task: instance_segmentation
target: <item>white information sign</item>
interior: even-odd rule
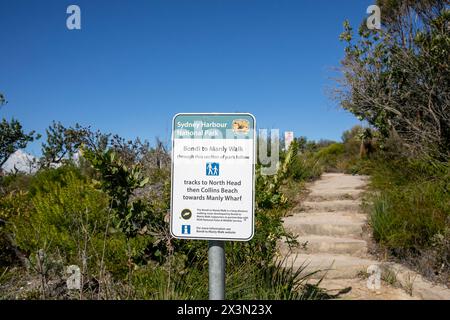
[[[250,114],[238,113],[234,114],[177,114],[173,119],[172,142],[172,172],[171,213],[170,226],[172,235],[176,238],[183,239],[247,241],[253,237],[254,231],[255,139],[255,128],[256,122],[254,116]]]

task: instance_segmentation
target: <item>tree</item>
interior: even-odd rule
[[[149,148],[142,158],[141,162],[145,169],[160,169],[169,168],[171,161],[170,156],[166,149],[163,142],[158,138],[156,138],[155,148]]]
[[[308,142],[307,137],[303,136],[296,138],[295,139],[298,145],[299,152],[303,152],[307,149],[306,148]]]
[[[79,151],[82,146],[85,146],[93,150],[100,151],[105,151],[109,143],[110,134],[104,134],[99,131],[93,132],[90,127],[83,127],[76,123],[74,127],[66,127],[59,122],[52,121],[54,122],[46,130],[47,138],[46,143],[42,143],[42,151],[43,157],[41,160],[42,165],[46,167],[50,166],[52,164],[57,164],[70,159]]]
[[[132,197],[136,189],[144,187],[148,183],[149,179],[143,177],[140,165],[127,166],[122,159],[118,157],[116,152],[112,148],[102,152],[98,152],[88,149],[83,149],[83,156],[90,162],[97,173],[98,177],[99,185],[103,191],[109,195],[111,200],[111,209],[113,209],[115,214],[115,227],[123,231],[127,238],[133,237],[150,221],[148,215],[149,213],[144,203],[139,199],[133,199]]]
[[[128,281],[131,285],[131,277],[133,270],[133,250],[131,246],[131,240],[146,232],[145,228],[152,222],[151,213],[145,202],[140,199],[133,199],[133,195],[136,190],[145,186],[150,180],[142,176],[140,165],[127,166],[117,155],[112,148],[102,151],[95,151],[87,148],[83,148],[83,155],[91,164],[97,173],[98,181],[98,185],[110,198],[110,208],[113,213],[113,224],[116,229],[121,231],[125,234],[127,242],[128,270]]]
[[[450,13],[445,0],[379,0],[377,4],[381,7],[383,30],[368,30],[363,23],[359,29],[359,38],[355,38],[353,30],[348,22],[343,23],[345,30],[340,39],[347,43],[345,58],[342,62],[343,76],[336,91],[337,98],[343,108],[353,113],[361,120],[365,120],[379,131],[384,138],[396,136],[413,155],[430,155],[445,160],[450,157],[450,71],[449,61],[450,51],[450,40],[449,31]]]
[[[29,142],[31,142],[40,137],[39,135],[35,135],[34,131],[27,133],[23,131],[21,123],[13,118],[10,122],[3,118],[0,124],[0,168],[2,167],[12,154],[16,152],[17,150],[25,148]],[[6,104],[6,100],[3,94],[0,93],[0,107]]]
[[[59,163],[66,158],[71,158],[81,145],[85,136],[87,135],[87,131],[82,128],[77,124],[74,128],[66,128],[59,122],[52,121],[54,122],[46,129],[47,139],[46,143],[42,143],[43,165],[48,167],[50,165]]]
[[[112,148],[125,164],[130,166],[137,163],[141,162],[143,158],[149,150],[149,143],[146,141],[142,142],[138,137],[134,140],[127,140],[123,138],[116,134],[112,136],[110,143]]]

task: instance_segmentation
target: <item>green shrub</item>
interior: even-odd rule
[[[23,249],[28,250],[39,248],[46,246],[61,246],[65,249],[64,252],[71,256],[75,253],[80,232],[82,227],[89,228],[86,230],[89,234],[93,232],[94,226],[104,230],[107,218],[107,198],[100,192],[95,189],[84,181],[75,176],[73,173],[70,173],[63,177],[58,177],[58,179],[38,177],[36,182],[34,183],[35,193],[32,199],[34,210],[29,216],[24,219],[16,219],[15,223],[17,228],[15,233],[17,242]],[[30,232],[34,235],[30,238]]]
[[[316,157],[323,160],[327,160],[328,158],[331,160],[335,157],[340,155],[344,153],[345,152],[345,148],[343,144],[341,143],[334,143],[321,149],[317,152]]]
[[[395,256],[408,261],[423,273],[446,282],[450,273],[450,247],[448,239],[450,227],[450,169],[448,164],[431,161],[401,159],[386,161],[379,159],[372,163],[373,167],[372,186],[378,191],[373,198],[373,204],[370,217],[370,225],[372,226],[374,239]]]
[[[42,252],[58,281],[64,278],[64,267],[73,264],[80,266],[84,279],[98,279],[101,295],[91,295],[100,298],[175,299],[206,299],[208,294],[207,241],[187,241],[172,239],[164,217],[169,207],[170,183],[168,172],[161,170],[153,171],[150,177],[136,166],[128,167],[116,161],[113,153],[108,152],[90,159],[93,171],[80,168],[68,163],[56,169],[43,169],[7,197],[1,198],[0,205],[10,221],[7,229],[22,252],[26,255],[31,265],[36,264],[36,252]],[[248,242],[231,242],[226,245],[229,296],[241,299],[268,298],[298,299],[307,290],[297,285],[297,272],[273,265],[278,240],[285,237],[293,241],[292,235],[283,230],[282,219],[290,205],[281,187],[288,181],[300,181],[313,179],[322,173],[321,162],[313,157],[298,156],[295,142],[288,152],[282,154],[280,166],[275,176],[262,176],[258,167],[256,181],[256,230],[254,238]],[[31,276],[43,276],[38,272],[28,271]],[[144,186],[150,181],[153,186]]]
[[[344,157],[338,161],[337,166],[337,167],[341,171],[348,174],[352,174],[369,175],[372,173],[373,167],[373,161],[372,161],[368,159],[360,159],[359,156],[355,156],[357,157]]]
[[[135,293],[134,298],[139,299],[162,300],[204,300],[208,298],[208,272],[201,263],[197,262],[187,266],[181,270],[172,269],[167,266],[147,266],[140,268],[133,273],[133,286]]]
[[[15,264],[19,262],[15,251],[14,250],[14,245],[11,240],[11,236],[8,230],[11,220],[27,216],[32,209],[32,205],[30,196],[28,192],[12,188],[12,191],[0,198],[0,274],[2,273],[2,269]]]
[[[26,216],[32,207],[31,199],[28,192],[20,190],[16,191],[13,191],[6,195],[0,198],[0,219],[7,221],[14,217],[19,216]]]
[[[72,164],[68,164],[66,165],[52,169],[41,169],[30,181],[28,189],[31,195],[33,196],[40,192],[41,193],[49,192],[50,190],[47,188],[51,188],[56,184],[63,186],[66,184],[66,178],[68,175],[72,175],[81,181],[86,181],[79,168]]]
[[[227,299],[235,300],[240,299],[251,300],[255,299],[262,300],[298,300],[317,299],[317,296],[308,289],[312,288],[319,289],[314,285],[310,286],[306,285],[306,280],[310,279],[311,275],[304,272],[304,266],[297,269],[285,265],[285,260],[272,262],[262,268],[250,263],[244,264],[228,272],[227,285]]]
[[[103,255],[107,271],[117,275],[124,275],[127,269],[127,240],[124,234],[111,228],[107,228],[110,213],[108,209],[108,198],[103,192],[96,189],[85,179],[68,169],[48,170],[53,172],[40,173],[33,182],[34,194],[32,198],[33,209],[26,215],[18,216],[12,220],[11,230],[14,235],[14,239],[20,249],[31,255],[42,249],[48,254],[61,259],[66,265],[73,264],[86,267],[86,271],[98,272]],[[135,256],[142,255],[149,239],[140,236],[139,239],[133,239],[130,245]]]
[[[292,173],[292,178],[296,181],[311,181],[320,178],[324,170],[324,167],[319,159],[316,159],[311,153],[307,152],[300,155],[297,161],[293,163],[292,169],[293,175]]]
[[[339,143],[334,143],[330,145],[319,150],[315,155],[315,159],[319,161],[326,171],[336,171],[339,158],[343,156],[345,152],[345,148],[343,144]]]
[[[272,262],[263,267],[256,265],[249,261],[239,264],[230,263],[227,255],[226,284],[226,299],[237,300],[271,299],[296,300],[317,299],[325,297],[314,283],[307,286],[306,282],[312,275],[304,272],[304,268],[296,269],[284,266],[284,261]],[[135,271],[133,275],[133,284],[136,299],[176,299],[181,300],[208,299],[208,271],[205,264],[201,262],[187,264],[181,271],[167,266],[146,266]],[[174,255],[174,259],[180,258]]]
[[[417,182],[403,187],[393,186],[389,189],[383,190],[379,196],[375,197],[373,212],[371,218],[371,224],[373,228],[375,241],[376,240],[390,248],[404,248],[417,249],[430,246],[432,238],[437,234],[443,234],[450,214],[449,194],[444,189],[442,183],[438,183],[434,182]]]
[[[30,183],[34,176],[18,172],[20,173],[14,174],[4,175],[0,175],[0,196],[4,196],[11,192],[14,192],[24,190],[28,190]]]

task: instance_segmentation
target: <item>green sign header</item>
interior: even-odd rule
[[[249,114],[227,114],[217,115],[207,114],[203,115],[199,114],[179,114],[174,117],[173,124],[174,139],[253,139],[255,127],[255,120],[253,116]]]

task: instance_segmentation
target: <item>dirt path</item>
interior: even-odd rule
[[[367,216],[360,211],[361,197],[368,182],[368,177],[363,176],[329,173],[323,175],[321,179],[310,185],[310,193],[303,203],[301,209],[284,219],[284,226],[298,236],[299,246],[290,250],[285,243],[280,246],[280,253],[287,258],[286,263],[297,268],[303,265],[307,264],[305,272],[310,272],[318,270],[328,270],[314,275],[313,278],[320,279],[325,273],[325,278],[320,286],[329,290],[337,290],[352,286],[352,291],[340,297],[345,299],[450,299],[450,292],[447,288],[435,286],[422,278],[415,273],[397,264],[387,263],[379,261],[368,253],[367,240],[370,234],[367,228]],[[382,271],[382,280],[380,289],[372,291],[367,286],[367,271],[370,266],[378,266]]]

